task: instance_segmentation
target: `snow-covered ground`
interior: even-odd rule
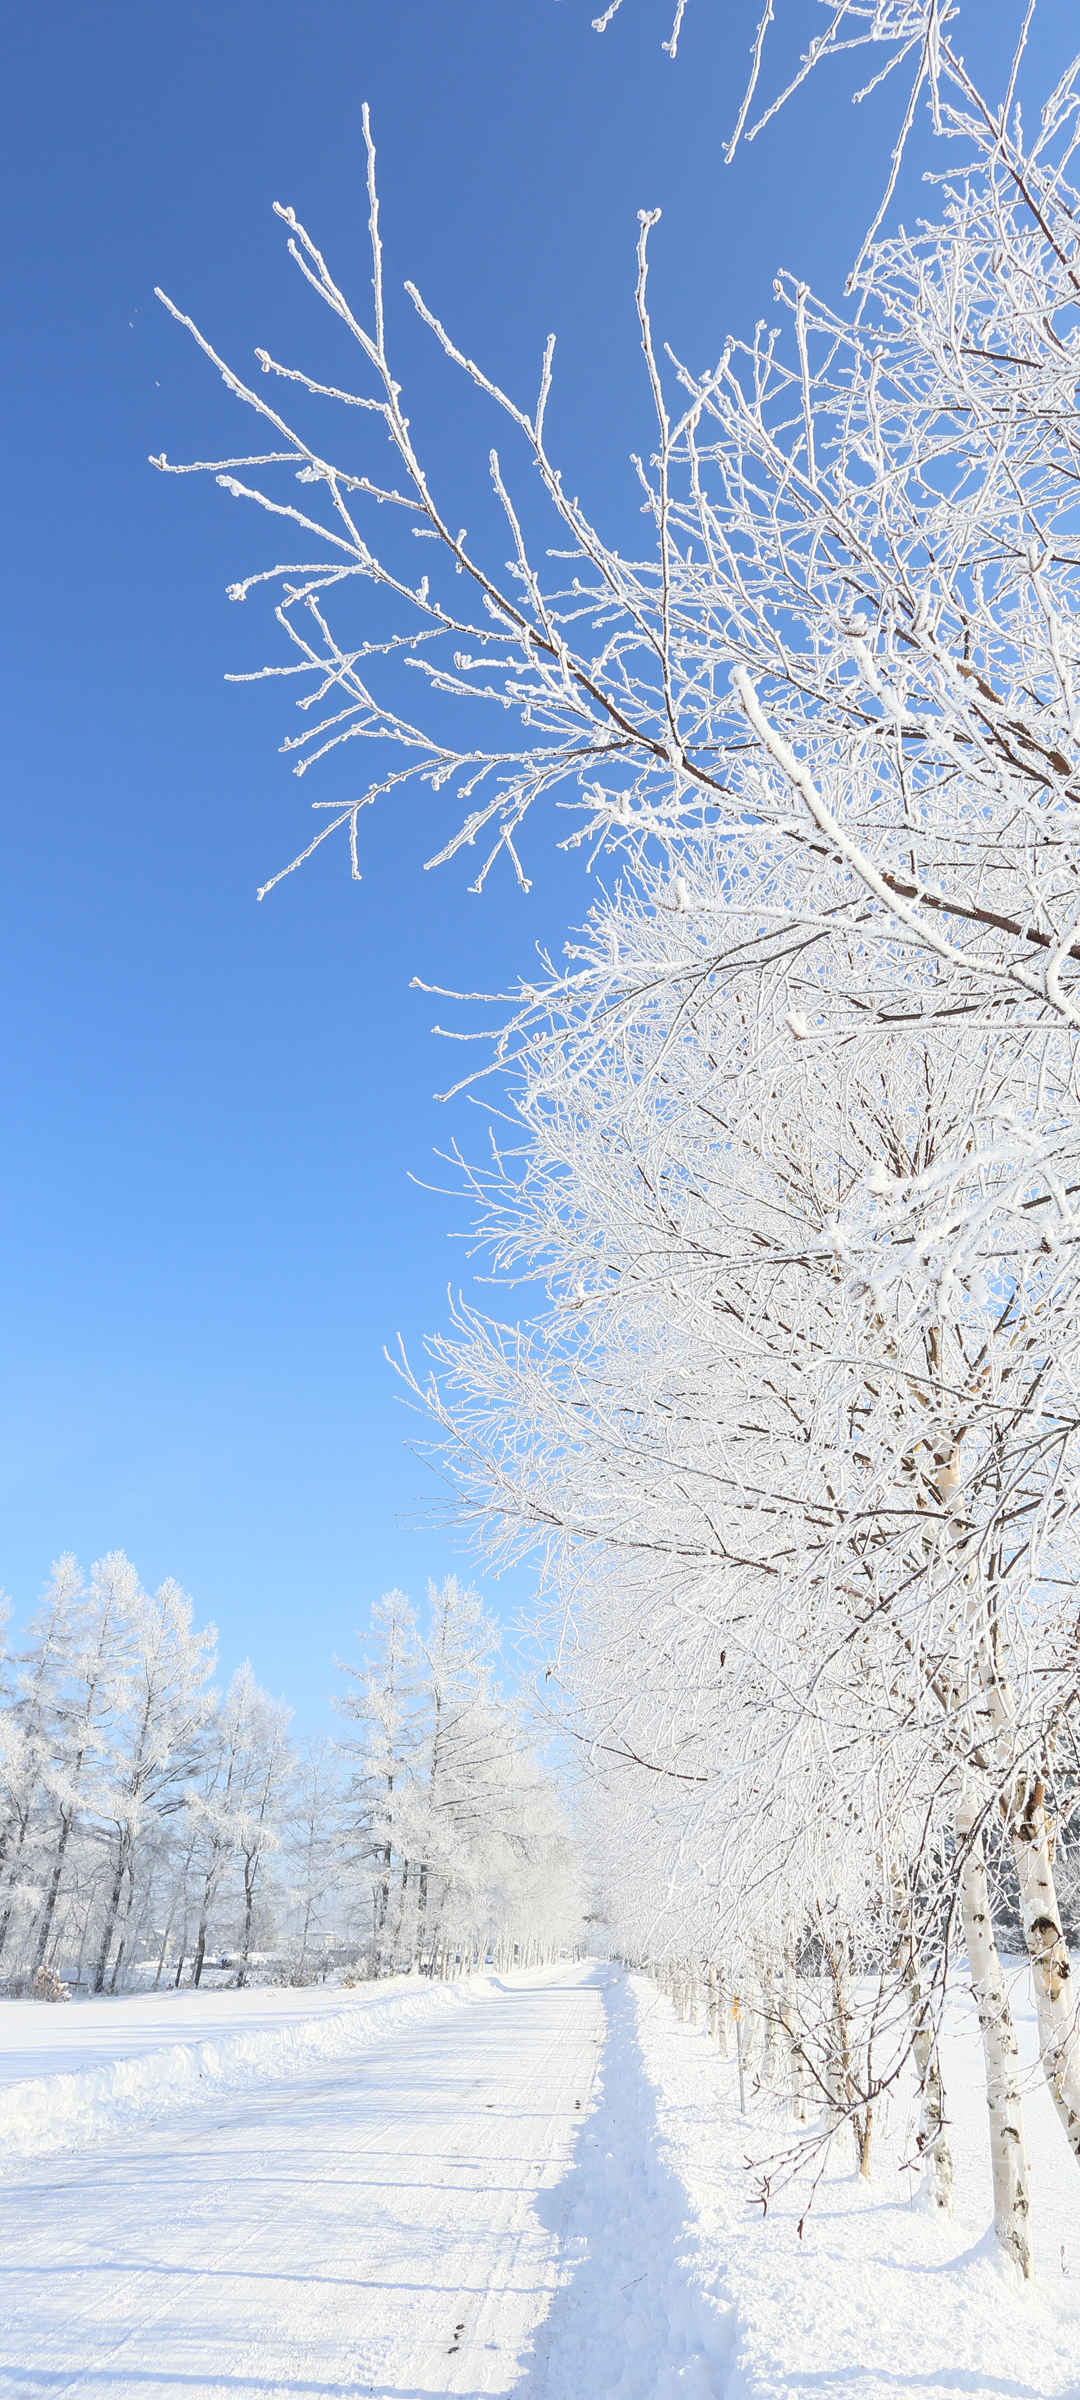
[[[752,2100],[747,2121],[739,2116],[736,2066],[720,2060],[704,2031],[679,2024],[669,2002],[637,1977],[619,2008],[631,2006],[647,2087],[656,2094],[656,2148],[662,2171],[672,2172],[692,2203],[682,2251],[682,2274],[729,2311],[730,2369],[703,2389],[728,2400],[1029,2400],[1080,2400],[1080,2181],[1038,2073],[1026,1968],[1013,1978],[1013,2001],[1029,2073],[1025,2112],[1032,2160],[1033,2226],[1039,2281],[1024,2292],[987,2238],[991,2201],[978,2031],[970,2001],[958,1998],[950,2012],[943,2062],[957,2173],[956,2215],[946,2221],[927,2213],[898,2162],[910,2148],[905,2102],[897,2099],[880,2136],[869,2187],[846,2162],[832,2165],[805,2217],[806,2185],[773,2198],[763,2221],[742,2162],[783,2145],[782,2126],[770,2135],[765,2104]]]
[[[144,2392],[159,2400],[355,2395],[498,2394],[513,2391],[531,2334],[547,2308],[560,2276],[559,2235],[546,2216],[590,2104],[603,2024],[603,1997],[593,1970],[571,1969],[404,1995],[383,2007],[383,2035],[331,2060],[309,2057],[236,2093],[211,2098],[139,2131],[138,2139],[21,2164],[0,2188],[0,2394],[86,2392],[114,2400]],[[427,2013],[404,2024],[399,2011],[420,2005]]]
[[[403,1975],[348,1991],[337,1988],[301,1992],[279,1989],[142,1995],[63,2006],[0,2000],[0,2161],[6,2164],[117,2137],[185,2108],[273,2077],[302,2077],[323,2063],[348,2060],[403,2028],[452,2012],[493,1987],[484,1976],[456,1986]]]
[[[12,2161],[0,2186],[0,2395],[207,2400],[423,2400],[423,2395],[513,2395],[515,2400],[1026,2400],[1080,2400],[1080,2180],[1040,2091],[1029,2099],[1041,2284],[1020,2292],[985,2244],[990,2182],[978,2101],[978,2041],[969,2009],[957,2004],[948,2035],[949,2090],[960,2162],[958,2216],[948,2225],[927,2217],[897,2164],[905,2131],[899,2103],[870,2190],[844,2165],[830,2169],[799,2234],[804,2195],[780,2194],[762,2220],[743,2162],[770,2146],[765,2102],[739,2118],[735,2069],[643,1979],[591,1964],[436,1988],[406,1982],[350,1994],[265,1992],[94,2004],[64,2012],[22,2002],[0,2010],[0,2036],[16,2069],[0,2094],[15,2119],[30,2082],[42,2155]],[[97,2091],[96,2113],[72,2104],[69,2086],[80,2081]],[[219,2062],[213,2077],[177,2067],[182,2053]],[[125,2119],[125,2076],[143,2084]]]
[[[361,2003],[366,2008],[422,1987],[417,1977],[400,1976],[346,1990],[337,1984],[306,1988],[263,1987],[146,1992],[110,1998],[84,1998],[57,2005],[0,1998],[0,2087],[28,2076],[85,2071],[146,2055],[160,2048],[213,2036],[297,2026]]]

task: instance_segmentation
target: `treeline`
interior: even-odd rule
[[[529,1753],[516,1717],[494,1691],[495,1629],[475,1596],[452,1579],[430,1595],[423,1631],[400,1593],[381,1603],[363,1667],[346,1670],[345,1737],[298,1747],[291,1738],[289,1706],[264,1691],[245,1661],[222,1693],[214,1685],[216,1631],[197,1627],[191,1600],[171,1578],[149,1593],[124,1553],[111,1552],[86,1575],[70,1554],[57,1561],[23,1647],[6,1658],[0,1700],[0,1979],[7,1990],[57,1996],[70,1985],[113,1993],[133,1983],[199,1984],[211,1967],[241,1985],[256,1971],[304,1982],[330,1969],[448,1971],[496,1952],[505,1962],[574,1938],[578,1902],[570,1841],[550,1787]]]

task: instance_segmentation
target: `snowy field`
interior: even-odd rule
[[[163,2048],[209,2037],[241,2035],[308,2025],[360,2005],[365,2011],[417,1990],[417,1979],[399,1976],[349,1992],[336,1985],[302,1989],[265,1987],[147,1992],[111,1998],[82,1998],[57,2006],[0,1998],[0,2088],[23,2077],[103,2069],[118,2061],[145,2057]]]
[[[1023,2291],[988,2234],[992,2201],[978,2030],[970,2002],[957,2000],[942,2044],[947,2103],[957,2171],[957,2210],[949,2221],[931,2215],[914,2195],[915,2176],[894,2163],[910,2152],[908,2112],[899,2099],[881,2124],[870,2186],[839,2161],[824,2179],[798,2233],[806,2192],[774,2198],[765,2219],[749,2204],[744,2160],[766,2155],[770,2139],[761,2101],[752,2102],[749,2124],[738,2115],[735,2065],[720,2061],[704,2032],[678,2023],[670,2004],[642,1979],[633,1979],[633,2023],[629,1994],[612,1993],[608,2006],[624,2023],[627,2055],[640,2045],[642,2100],[654,2099],[653,2147],[688,2203],[682,2228],[673,2222],[665,2256],[675,2264],[667,2320],[677,2322],[681,2295],[707,2291],[718,2314],[729,2311],[730,2352],[711,2383],[671,2382],[671,2397],[687,2388],[702,2400],[928,2400],[1080,2400],[1080,2181],[1038,2070],[1025,1969],[1009,1978],[1025,2064],[1025,2117],[1032,2167],[1036,2284]],[[648,2382],[626,2385],[628,2399],[647,2400]]]
[[[399,1996],[382,2007],[383,2038],[164,2118],[131,2141],[23,2164],[0,2188],[0,2265],[4,2292],[0,2392],[24,2395],[82,2389],[103,2395],[324,2395],[495,2393],[514,2390],[531,2334],[554,2296],[562,2262],[553,2206],[591,2099],[603,2022],[603,1993],[593,1973],[578,1968]]]
[[[300,1992],[280,1989],[140,1995],[63,2005],[0,2001],[0,2158],[7,2161],[43,2156],[135,2131],[166,2115],[273,2078],[302,2078],[320,2066],[358,2058],[367,2047],[411,2026],[451,2013],[497,1987],[484,1975],[456,1985],[400,1975],[350,1991],[339,1988]]]
[[[643,1979],[591,1964],[441,1988],[402,1979],[377,1991],[143,1997],[64,2010],[13,2002],[0,2011],[8,2118],[25,2145],[0,2181],[0,2393],[225,2400],[421,2400],[421,2395],[514,2395],[516,2400],[1018,2400],[1080,2400],[1080,2181],[1039,2092],[1029,2096],[1040,2283],[1022,2294],[984,2244],[990,2197],[973,2019],[958,2003],[946,2043],[956,2149],[973,2153],[953,2222],[928,2219],[895,2165],[906,2132],[898,2104],[869,2191],[842,2165],[825,2179],[799,2236],[801,2204],[781,2194],[762,2221],[742,2165],[771,2139],[761,2101],[739,2119],[735,2069]],[[76,2106],[70,2087],[82,2081],[95,2096]]]

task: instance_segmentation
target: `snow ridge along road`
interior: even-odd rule
[[[605,2002],[620,1979],[589,1966],[490,1981],[485,1996],[395,2032],[349,2061],[317,2061],[245,2094],[209,2100],[130,2142],[22,2165],[0,2188],[0,2393],[21,2397],[93,2392],[95,2399],[205,2400],[421,2400],[422,2395],[506,2394],[521,2388],[530,2342],[556,2294],[568,2303],[577,2253],[562,2257],[563,2220],[582,2190],[571,2170],[588,2113],[604,2034]]]
[[[132,2134],[140,2127],[268,2080],[305,2077],[322,2063],[358,2061],[365,2048],[415,2024],[451,2015],[497,1988],[487,1975],[449,1984],[402,1976],[359,1988],[353,1997],[339,1989],[300,1993],[273,1987],[241,1993],[157,1994],[82,2003],[62,2009],[0,2000],[0,2160],[5,2165]]]

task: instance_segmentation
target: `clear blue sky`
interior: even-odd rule
[[[146,454],[203,455],[247,446],[243,422],[151,297],[160,282],[241,362],[257,340],[310,356],[318,319],[287,265],[271,201],[290,200],[358,288],[366,277],[359,106],[374,105],[391,275],[412,275],[464,345],[527,396],[547,330],[560,333],[555,435],[572,483],[612,528],[637,529],[626,454],[649,439],[631,303],[637,208],[662,203],[655,292],[666,332],[698,365],[770,307],[772,274],[781,262],[834,290],[878,188],[891,115],[885,104],[851,113],[839,73],[823,78],[731,172],[719,157],[744,62],[754,0],[692,0],[678,65],[660,55],[670,0],[632,0],[603,42],[589,31],[590,0],[216,0],[169,11],[132,0],[13,13],[6,40],[4,677],[3,1120],[0,1208],[4,1341],[0,1579],[24,1611],[58,1549],[127,1548],[148,1580],[175,1572],[220,1626],[225,1667],[244,1654],[310,1727],[322,1720],[332,1665],[382,1587],[460,1566],[381,1354],[399,1330],[415,1348],[464,1268],[449,1203],[411,1184],[452,1129],[432,1098],[448,1071],[413,973],[443,984],[499,984],[582,910],[586,887],[533,833],[531,897],[501,878],[484,901],[467,895],[467,868],[419,873],[440,821],[385,812],[367,821],[361,886],[329,852],[258,907],[254,889],[304,837],[304,796],[275,747],[287,725],[279,689],[230,690],[222,674],[268,653],[265,629],[224,601],[224,585],[256,556],[252,525],[211,485],[178,485],[151,472]],[[442,489],[475,490],[491,432],[442,375],[402,306],[400,352]],[[509,1619],[528,1595],[522,1572],[485,1591]],[[1058,65],[1070,10],[1051,0],[1043,40]],[[1003,49],[1015,10],[997,0],[984,14]],[[817,23],[820,11],[790,0],[788,24]]]

